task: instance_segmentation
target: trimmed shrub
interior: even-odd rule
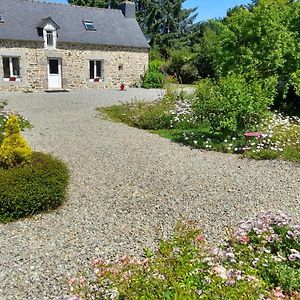
[[[46,211],[56,208],[61,205],[65,198],[68,181],[68,170],[65,164],[61,161],[49,155],[38,153],[33,153],[29,161],[21,165],[8,169],[0,168],[0,222],[8,222],[16,219],[33,215],[39,212]]]
[[[7,167],[12,167],[19,164],[29,159],[32,152],[32,150],[26,140],[26,139],[21,136],[20,132],[20,128],[18,119],[15,115],[11,114],[8,119],[5,127],[5,131],[4,138],[1,145],[0,150],[0,165]]]

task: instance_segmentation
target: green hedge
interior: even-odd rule
[[[51,210],[56,208],[61,205],[65,198],[69,175],[66,165],[61,161],[49,155],[41,153],[33,153],[31,161],[23,165],[7,169],[0,168],[0,222],[8,222],[20,218],[33,215],[39,212]]]

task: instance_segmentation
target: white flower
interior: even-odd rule
[[[214,272],[220,277],[223,279],[227,279],[227,272],[226,268],[220,265],[217,265],[217,266],[213,268]]]

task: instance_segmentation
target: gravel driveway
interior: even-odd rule
[[[9,100],[9,106],[27,116],[35,126],[25,134],[34,149],[54,154],[67,162],[71,171],[71,178],[68,200],[63,207],[52,213],[39,215],[32,218],[0,226],[0,300],[16,299],[20,300],[27,299],[33,300],[54,299],[65,292],[65,281],[67,275],[90,265],[91,260],[95,255],[110,256],[125,253],[131,254],[140,252],[144,247],[153,245],[155,239],[161,232],[167,233],[177,220],[184,218],[198,220],[210,237],[215,239],[224,233],[224,226],[233,226],[241,220],[265,209],[282,210],[292,215],[295,221],[300,221],[300,165],[279,161],[255,161],[243,159],[236,156],[190,149],[144,131],[97,118],[94,108],[129,99],[134,97],[150,99],[156,98],[158,92],[154,90],[147,91],[134,89],[123,92],[109,90],[79,91],[66,93],[2,94],[0,96]]]

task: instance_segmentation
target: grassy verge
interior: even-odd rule
[[[56,208],[62,204],[66,196],[66,192],[69,176],[67,167],[63,162],[49,155],[38,153],[33,153],[31,159],[24,164],[8,169],[0,168],[0,222],[6,223],[17,219],[27,217],[43,211],[48,211]]]

